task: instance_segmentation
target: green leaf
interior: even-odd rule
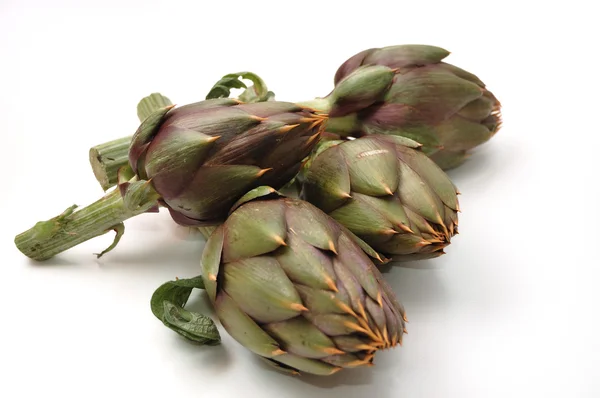
[[[204,289],[204,284],[201,276],[188,279],[181,279],[167,282],[160,286],[154,293],[151,299],[151,309],[153,313],[163,324],[177,333],[190,340],[205,345],[213,345],[220,344],[220,336],[215,324],[209,317],[198,313],[188,311],[183,308],[187,302],[191,293],[194,288]]]
[[[164,313],[163,323],[181,335],[192,341],[196,342],[203,345],[216,345],[220,344],[220,336],[215,324],[209,317],[196,313],[188,311],[181,307],[179,307],[168,301],[163,301]]]
[[[159,109],[172,105],[172,103],[169,98],[159,93],[153,93],[148,96],[143,98],[137,105],[137,112],[140,122],[144,120],[154,112]]]
[[[263,102],[270,101],[274,99],[275,94],[267,89],[265,82],[257,75],[251,72],[239,72],[225,75],[213,86],[207,95],[205,99],[224,98],[228,98],[231,94],[231,89],[246,88],[239,97],[240,101],[247,103]],[[249,80],[254,84],[249,87],[241,80],[244,79]]]

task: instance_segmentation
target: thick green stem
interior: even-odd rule
[[[89,154],[89,160],[93,170],[95,177],[105,191],[117,183],[117,173],[120,167],[127,165],[129,161],[128,156],[132,136],[128,136],[119,139],[98,145],[90,149]]]
[[[320,112],[327,113],[330,111],[332,105],[329,99],[327,98],[316,98],[311,100],[305,101],[297,102],[297,104],[303,106],[308,107]]]
[[[358,117],[356,113],[354,113],[346,116],[330,118],[327,122],[325,127],[327,132],[338,134],[342,136],[346,136],[351,133],[356,131],[359,127]]]
[[[124,200],[118,188],[112,191],[99,200],[88,206],[75,211],[76,205],[70,207],[58,216],[46,221],[39,222],[33,227],[15,237],[15,243],[18,249],[25,255],[35,260],[42,261],[88,240],[113,230],[117,233],[116,242],[121,236],[124,228],[122,222],[130,218],[143,213],[156,205],[157,196],[149,184],[141,181],[131,184],[132,194],[127,193]],[[109,249],[114,248],[115,243]]]

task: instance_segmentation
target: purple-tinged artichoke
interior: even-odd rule
[[[318,207],[351,231],[377,251],[396,260],[416,260],[436,257],[444,253],[443,249],[449,244],[452,236],[457,233],[458,220],[457,215],[459,208],[456,188],[444,172],[420,150],[420,144],[401,136],[374,135],[348,141],[332,141],[323,143],[304,171],[301,197]]]
[[[296,175],[303,159],[307,156],[318,141],[320,132],[327,117],[316,115],[313,111],[295,104],[283,102],[268,102],[245,104],[229,99],[213,99],[173,109],[169,107],[162,108],[144,120],[133,138],[129,154],[130,167],[141,179],[150,180],[154,188],[161,197],[161,204],[167,207],[175,221],[184,225],[213,225],[223,221],[232,205],[249,190],[265,184],[279,189]]]
[[[226,221],[214,231],[206,243],[202,261],[204,286],[223,326],[235,340],[278,368],[292,373],[303,372],[321,375],[329,375],[343,368],[349,368],[371,364],[376,351],[401,343],[405,327],[405,312],[373,263],[355,242],[357,238],[311,204],[295,199],[273,196],[273,188],[261,187],[242,198]]]
[[[362,51],[344,62],[335,74],[335,89],[326,99],[330,105],[329,114],[332,118],[328,125],[328,130],[355,136],[366,134],[385,134],[406,136],[422,144],[424,153],[431,157],[442,169],[448,169],[460,165],[468,155],[469,150],[489,140],[501,127],[500,103],[477,76],[455,66],[441,61],[450,53],[439,47],[423,45],[401,45]]]

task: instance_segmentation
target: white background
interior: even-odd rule
[[[0,251],[0,396],[127,397],[449,397],[600,397],[600,350],[598,320],[600,298],[598,146],[599,142],[598,28],[589,1],[559,1],[328,2],[140,1],[0,1]],[[113,236],[100,237],[42,264],[29,261],[12,245],[15,234],[75,203],[84,205],[103,195],[88,166],[87,149],[93,145],[133,133],[137,127],[135,107],[141,97],[158,90],[179,104],[201,100],[213,83],[226,73],[250,69],[263,77],[281,100],[304,100],[329,93],[336,68],[348,57],[363,49],[405,43],[435,44],[453,52],[448,61],[478,74],[503,103],[504,128],[451,176],[461,191],[460,233],[441,259],[413,264],[414,268],[393,268],[386,276],[407,309],[410,321],[404,347],[377,354],[374,368],[341,372],[329,378],[284,376],[268,369],[222,331],[223,343],[220,347],[195,347],[166,328],[150,314],[149,299],[155,288],[166,280],[197,275],[203,240],[172,223],[166,214],[141,216],[126,223],[127,231],[118,249],[98,261],[92,254],[108,246]],[[211,313],[201,294],[194,295],[190,308]]]

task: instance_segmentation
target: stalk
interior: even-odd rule
[[[124,198],[121,194],[119,189],[115,189],[90,205],[75,211],[76,205],[71,206],[59,215],[49,220],[36,223],[34,227],[16,236],[15,241],[16,246],[24,255],[38,261],[46,260],[57,254],[95,237],[102,235],[112,230],[116,232],[115,240],[111,246],[97,256],[99,257],[115,247],[124,231],[123,221],[143,213],[156,206],[158,195],[147,181],[136,181],[129,184]]]
[[[96,178],[104,191],[117,184],[117,173],[119,168],[128,164],[128,154],[132,136],[127,136],[116,140],[101,144],[91,148],[89,152],[89,160]]]
[[[316,98],[311,100],[298,102],[296,103],[299,105],[314,109],[314,110],[325,113],[328,113],[331,108],[331,103],[329,99],[327,98]]]
[[[131,142],[132,136],[128,136],[92,147],[89,153],[89,160],[96,178],[104,191],[117,184],[117,174],[119,169],[128,164],[129,147]],[[137,104],[137,113],[139,121],[142,122],[151,114],[158,109],[163,108],[172,104],[171,100],[159,93],[153,93],[145,97]]]

